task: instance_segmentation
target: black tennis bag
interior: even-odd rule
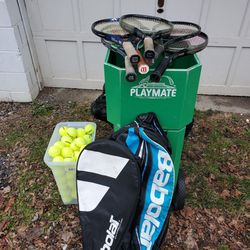
[[[83,248],[89,250],[117,250],[121,249],[136,250],[144,250],[159,249],[164,240],[168,224],[169,213],[173,195],[174,187],[174,168],[172,160],[170,156],[171,150],[166,135],[162,129],[154,113],[147,113],[138,116],[134,122],[122,128],[111,136],[109,139],[97,141],[87,146],[80,155],[77,166],[77,186],[81,225],[83,238]]]

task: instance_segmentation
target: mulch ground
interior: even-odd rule
[[[89,103],[63,102],[55,102],[51,100],[39,100],[32,104],[22,104],[0,103],[0,212],[0,249],[82,249],[81,232],[78,216],[77,205],[63,206],[53,176],[50,170],[43,162],[43,156],[54,127],[60,121],[95,121],[98,127],[97,138],[107,137],[113,131],[108,124],[94,119],[91,115],[89,109]],[[161,249],[250,249],[249,218],[250,201],[249,172],[250,163],[249,159],[250,132],[249,119],[248,115],[212,112],[196,112],[194,126],[190,135],[186,138],[182,160],[182,166],[185,172],[187,189],[188,194],[185,209],[172,214],[168,231],[166,245]]]

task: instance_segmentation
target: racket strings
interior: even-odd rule
[[[165,22],[161,21],[157,19],[150,18],[134,17],[128,17],[122,20],[122,21],[124,24],[134,28],[134,27],[146,33],[157,32],[163,30],[171,29],[172,27],[172,26]]]
[[[175,24],[172,30],[170,35],[174,37],[176,36],[180,36],[189,35],[197,32],[200,30],[196,27],[191,25],[187,25],[177,24],[176,26]]]
[[[196,36],[173,44],[169,46],[167,50],[170,51],[175,51],[186,50],[190,52],[193,51],[198,51],[206,47],[208,40],[206,36],[202,34],[197,36]]]
[[[119,23],[100,23],[102,24],[98,24],[95,28],[97,30],[104,33],[108,34],[124,36],[129,34],[128,32],[121,27]]]

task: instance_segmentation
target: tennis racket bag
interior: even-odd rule
[[[116,249],[142,250],[159,249],[163,242],[165,237],[168,224],[169,213],[174,189],[174,167],[170,155],[171,151],[166,135],[162,129],[154,113],[147,113],[138,116],[134,122],[122,128],[111,136],[109,140],[98,141],[91,144],[83,151],[78,161],[77,182],[81,224],[83,233],[84,249]],[[97,185],[105,185],[107,192],[101,195]],[[95,204],[94,208],[89,209],[89,203],[93,204],[92,197],[99,197]],[[112,175],[113,169],[121,169],[120,166],[124,166],[121,172],[117,175]],[[120,159],[114,160],[113,156],[129,159],[126,165]],[[117,222],[117,227],[110,225],[111,215]],[[113,228],[113,236],[109,232],[106,228]],[[112,185],[107,181],[112,178]],[[107,177],[107,173],[112,176]],[[104,154],[107,156],[99,157]],[[99,152],[94,153],[90,151]]]
[[[127,147],[111,140],[100,140],[88,145],[82,152],[78,160],[77,167],[77,190],[83,241],[83,249],[90,250],[106,250],[129,249],[131,231],[131,226],[134,219],[140,194],[141,178],[140,168],[135,156],[131,153]]]

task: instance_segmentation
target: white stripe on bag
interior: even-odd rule
[[[79,206],[79,210],[83,212],[89,212],[95,209],[101,201],[109,189],[109,187],[97,184],[91,182],[81,181],[77,180],[78,192],[78,198]]]
[[[79,160],[78,167],[78,171],[84,171],[106,176],[113,178],[117,178],[126,165],[128,163],[129,159],[117,156],[102,153],[94,151],[88,150],[84,150],[81,155]]]

